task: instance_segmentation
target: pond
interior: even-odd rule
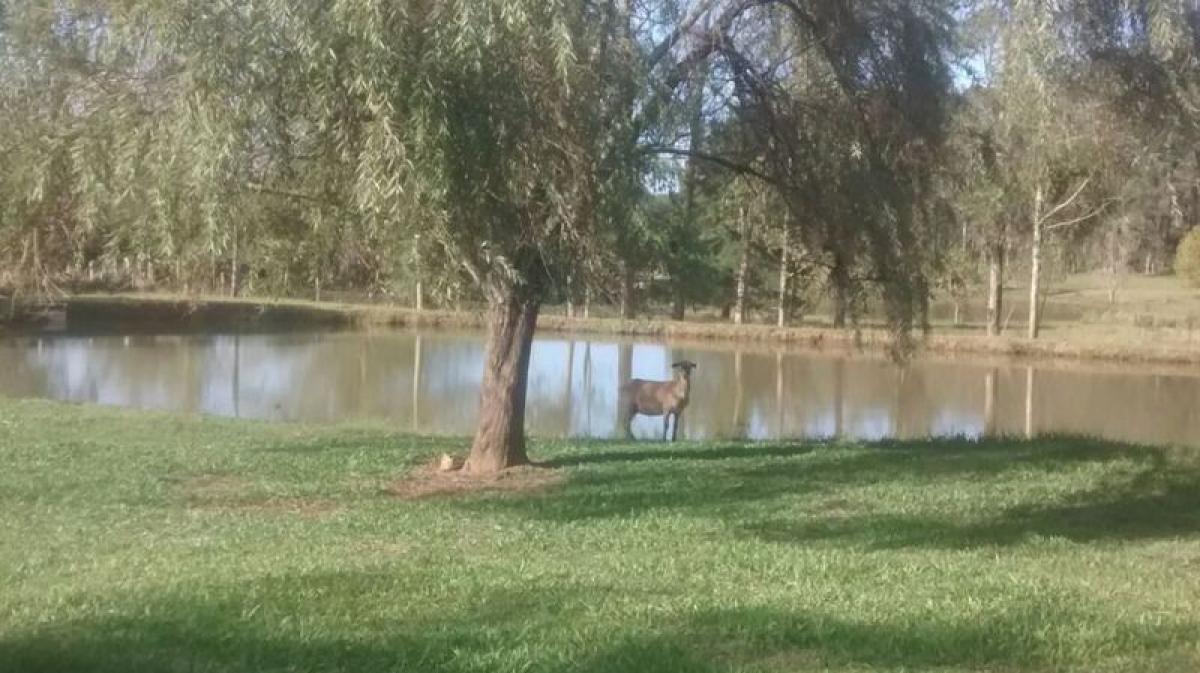
[[[670,378],[670,362],[685,358],[697,362],[691,401],[679,434],[690,439],[713,438],[845,437],[870,439],[960,435],[1073,433],[1141,443],[1200,445],[1200,373],[1191,368],[1149,370],[1114,366],[924,358],[901,367],[873,355],[739,347],[729,344],[671,344],[542,333],[533,346],[526,425],[533,436],[614,438],[622,433],[617,404],[617,383],[630,377]],[[403,331],[262,333],[258,334],[62,335],[16,337],[0,341],[0,394],[261,419],[324,422],[364,418],[384,420],[400,429],[422,433],[470,434],[474,429],[483,356],[481,334]],[[634,435],[648,439],[661,432],[661,419],[639,417],[634,424]]]

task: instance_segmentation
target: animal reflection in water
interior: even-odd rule
[[[689,401],[691,372],[697,365],[693,362],[685,360],[673,363],[673,379],[669,381],[653,381],[633,378],[622,386],[621,393],[624,403],[625,425],[626,437],[632,437],[631,425],[635,414],[651,416],[663,416],[663,440],[666,441],[672,415],[675,420],[670,439],[676,441],[680,418]]]

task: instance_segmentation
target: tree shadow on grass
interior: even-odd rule
[[[224,587],[208,586],[140,599],[128,597],[92,616],[0,632],[0,660],[12,671],[96,673],[181,670],[236,673],[266,671],[419,671],[423,673],[539,672],[594,673],[709,673],[748,670],[783,671],[834,668],[1037,670],[1080,668],[1114,656],[1146,663],[1138,670],[1152,670],[1154,657],[1164,653],[1182,656],[1198,636],[1195,623],[1148,624],[1091,611],[1085,600],[1031,597],[998,604],[981,612],[953,614],[902,606],[857,618],[827,611],[758,606],[729,609],[705,606],[694,596],[679,596],[650,620],[636,600],[594,610],[614,588],[576,585],[495,587],[476,582],[456,585],[431,603],[429,594],[413,590],[394,569],[373,571],[275,576]]]
[[[722,444],[714,448],[692,446],[613,450],[554,458],[548,464],[570,467],[568,485],[554,493],[459,503],[466,508],[497,508],[544,520],[563,521],[628,517],[654,511],[676,511],[743,523],[734,528],[751,537],[773,542],[809,543],[819,541],[877,549],[920,546],[954,548],[1018,544],[1031,536],[1058,537],[1080,542],[1147,539],[1200,534],[1200,462],[1193,453],[1070,437],[1050,437],[1029,441],[1017,439],[897,441],[860,445],[785,443]],[[958,490],[980,493],[974,509],[987,517],[955,513],[937,516],[888,511],[889,501],[859,503],[859,507],[839,507],[842,493],[878,487],[910,490],[919,499],[951,484]],[[985,514],[995,495],[985,494],[987,486],[1005,482],[1022,493],[1017,501],[1001,499],[993,515]],[[1088,488],[1072,493],[1073,484],[1056,482],[1064,475],[1098,470],[1105,474],[1097,486],[1094,475],[1078,478]],[[1022,489],[1021,481],[1045,478],[1048,489]]]
[[[651,461],[709,461],[779,457],[791,457],[809,453],[828,443],[822,442],[800,443],[733,443],[702,447],[694,445],[666,445],[654,447],[635,447],[574,454],[550,458],[536,463],[546,468],[559,468],[606,464],[624,464]]]

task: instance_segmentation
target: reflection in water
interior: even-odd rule
[[[921,359],[901,369],[882,359],[781,351],[762,353],[547,336],[533,345],[526,424],[534,436],[614,437],[625,431],[617,391],[627,378],[669,379],[673,360],[695,360],[691,400],[680,428],[680,437],[791,437],[914,438],[935,435],[1082,433],[1138,442],[1200,445],[1200,378],[1187,370],[1171,375],[1149,375],[1130,370],[1070,370]],[[400,332],[94,337],[64,336],[0,340],[0,394],[45,397],[117,405],[269,419],[327,421],[358,417],[385,418],[399,428],[423,432],[469,434],[474,428],[482,366],[482,341],[478,335]],[[632,424],[635,437],[661,437],[661,418],[637,416]]]

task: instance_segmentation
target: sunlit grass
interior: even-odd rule
[[[924,671],[1192,671],[1200,669],[1200,462],[1193,453],[1082,440],[840,444],[534,442],[530,451],[564,477],[544,490],[397,499],[385,489],[410,468],[466,442],[450,438],[415,438],[370,425],[312,427],[142,413],[35,401],[0,401],[0,671]]]

